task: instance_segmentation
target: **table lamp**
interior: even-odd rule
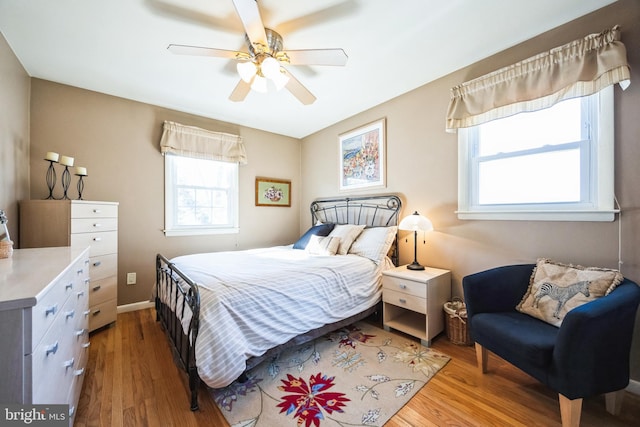
[[[433,230],[433,225],[429,219],[421,215],[416,210],[414,213],[403,218],[398,227],[401,230],[405,230],[414,231],[414,259],[413,263],[407,265],[407,268],[413,270],[424,270],[424,266],[420,265],[417,260],[417,232],[422,231],[424,232]]]

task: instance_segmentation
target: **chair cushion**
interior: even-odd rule
[[[544,368],[550,365],[557,336],[559,329],[546,323],[525,314],[514,311],[512,312],[486,313],[479,313],[472,317],[471,331],[473,339],[481,345],[516,366],[527,372],[526,365],[534,365],[540,368]]]
[[[522,300],[518,305],[517,310],[559,327],[567,313],[572,309],[608,294],[622,281],[623,277],[619,271],[601,268],[576,266],[558,263],[542,258],[537,261],[535,270],[531,277],[529,287]]]

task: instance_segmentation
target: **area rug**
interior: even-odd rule
[[[364,322],[358,323],[328,334],[306,344],[287,350],[270,360],[266,360],[248,372],[248,379],[243,383],[235,382],[223,389],[211,390],[212,396],[230,425],[234,427],[341,426],[381,426],[399,410],[450,360],[448,356],[420,345],[417,341],[386,331]]]

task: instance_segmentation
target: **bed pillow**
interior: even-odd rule
[[[572,309],[606,295],[612,291],[623,279],[622,274],[617,270],[569,265],[555,262],[542,258],[537,261],[536,266],[530,280],[530,285],[521,302],[516,309],[560,328],[565,315]]]
[[[341,255],[345,255],[348,253],[349,249],[354,241],[363,230],[366,225],[337,224],[329,234],[332,237],[336,237],[340,238],[340,242],[337,254]]]
[[[378,264],[386,257],[395,239],[397,230],[397,226],[391,226],[387,227],[374,227],[364,229],[351,246],[348,253],[365,257],[370,259]]]
[[[336,237],[326,236],[324,237],[316,235],[311,235],[309,241],[309,242],[305,249],[309,254],[314,255],[326,255],[330,256],[335,255],[338,249],[340,241],[340,238]]]
[[[335,224],[329,223],[321,223],[312,227],[308,230],[300,237],[298,241],[294,243],[293,248],[296,249],[305,249],[309,242],[311,235],[323,236],[327,236],[333,229]]]

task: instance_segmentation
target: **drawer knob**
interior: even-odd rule
[[[93,291],[97,291],[101,289],[101,285],[97,285],[93,287]]]
[[[47,308],[46,307],[45,313],[45,317],[49,317],[47,316],[51,314],[54,316],[57,310],[57,304],[54,304],[54,305]]]
[[[400,303],[405,304],[406,304],[407,301],[405,300],[407,299],[401,298],[399,300]]]
[[[80,368],[82,369],[76,370],[74,371],[74,375],[77,376],[79,376],[83,374],[85,369],[84,368]]]
[[[71,310],[65,313],[65,315],[66,319],[73,318],[75,313],[75,310]]]
[[[92,266],[97,267],[101,265],[101,261],[97,261],[92,264],[94,265]]]
[[[83,312],[83,313],[85,317],[89,315],[91,311],[92,310],[87,310]]]
[[[86,278],[84,281],[84,283],[88,285],[89,281],[90,283],[90,278]]]
[[[94,223],[93,226],[97,228],[101,227],[103,226],[99,223]]]
[[[408,287],[404,284],[400,284],[399,286],[401,289],[405,289]]]
[[[83,269],[79,269],[78,271],[77,269],[77,274],[79,275],[83,274],[84,270]]]
[[[82,298],[80,297],[84,296],[84,291],[80,291],[78,292],[77,293],[77,298]]]
[[[76,330],[75,333],[76,337],[80,337],[85,334],[87,330],[83,328],[84,329]]]
[[[64,366],[66,369],[71,368],[73,367],[75,362],[74,358],[71,358],[71,359],[64,362]]]
[[[57,352],[59,344],[57,340],[54,344],[46,348],[46,355],[48,358],[49,354],[54,354]]]
[[[102,240],[102,238],[100,237],[94,237],[93,240],[94,241],[98,242]]]
[[[99,214],[100,212],[101,214],[101,210],[99,209],[93,209],[93,213]]]
[[[91,343],[89,342],[87,342],[83,344],[82,345],[83,348],[87,348],[91,346],[90,345]]]
[[[70,284],[69,282],[66,286],[65,284],[65,290],[73,289],[73,282],[72,282]]]

